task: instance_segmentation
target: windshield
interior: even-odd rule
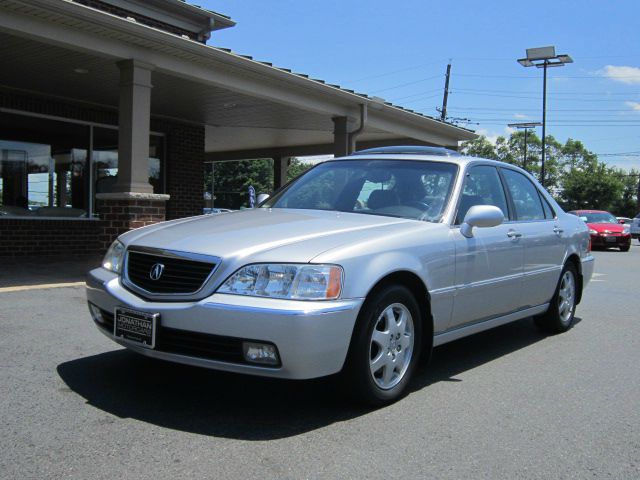
[[[601,213],[580,213],[580,218],[587,223],[618,223],[617,219],[610,213],[603,212]]]
[[[328,161],[313,168],[261,206],[269,208],[281,208],[326,210],[388,216],[439,222],[450,196],[457,168],[453,163],[400,160],[354,160],[352,161]]]

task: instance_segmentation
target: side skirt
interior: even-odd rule
[[[549,303],[525,309],[506,315],[449,330],[434,336],[433,347],[437,346],[477,333],[515,321],[528,317],[544,313],[549,307]]]

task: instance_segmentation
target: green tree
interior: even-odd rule
[[[296,178],[303,173],[313,166],[311,163],[307,163],[303,162],[296,157],[292,157],[289,163],[287,174],[287,182],[288,182]]]
[[[491,159],[498,159],[498,157],[495,146],[484,136],[479,136],[478,138],[468,141],[462,143],[461,148],[461,152],[466,155]]]
[[[622,195],[613,203],[612,212],[619,216],[634,217],[638,211],[638,198],[637,198],[640,179],[640,171],[633,169],[629,172],[620,169],[617,170],[617,174],[623,185]]]
[[[597,160],[597,155],[586,149],[582,142],[569,138],[566,142],[561,151],[566,165],[569,169],[588,166]]]
[[[214,193],[216,198],[214,203],[216,207],[237,209],[249,206],[249,186],[253,186],[257,194],[262,193],[271,193],[273,189],[273,159],[256,159],[252,160],[214,162]]]
[[[622,196],[624,185],[617,171],[603,163],[593,160],[582,166],[570,169],[563,177],[561,200],[563,207],[568,210],[577,209],[593,209],[610,210],[614,209],[616,203]]]

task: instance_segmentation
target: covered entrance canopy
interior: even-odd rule
[[[323,154],[344,155],[357,148],[393,144],[424,144],[457,148],[459,141],[475,138],[474,132],[332,85],[204,43],[212,31],[235,25],[228,17],[175,0],[0,0],[0,54],[4,62],[0,74],[0,214],[0,233],[31,230],[35,233],[16,237],[39,250],[40,244],[31,235],[49,236],[56,227],[64,241],[75,228],[92,240],[97,227],[102,250],[122,231],[165,219],[201,214],[204,198],[204,162],[209,161],[273,157],[276,188],[286,176],[286,157]],[[34,217],[76,217],[74,227],[61,223],[32,225]],[[81,225],[81,221],[101,221],[100,227]],[[4,248],[14,255],[13,240],[7,240]]]
[[[151,95],[150,114],[206,126],[206,150],[214,158],[234,158],[272,149],[280,149],[294,155],[298,146],[303,153],[345,153],[345,141],[335,137],[360,129],[361,105],[367,106],[367,123],[358,138],[359,142],[386,141],[401,142],[409,139],[427,144],[457,147],[458,141],[476,137],[470,131],[349,91],[245,57],[123,18],[77,3],[60,0],[3,0],[0,21],[0,50],[5,66],[0,72],[0,85],[116,108],[119,104],[121,75],[116,62],[133,58],[151,72]]]

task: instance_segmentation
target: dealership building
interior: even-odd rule
[[[311,155],[344,155],[361,148],[397,144],[435,145],[456,148],[459,141],[476,138],[473,132],[360,93],[207,44],[217,31],[236,25],[229,17],[177,0],[0,0],[0,53],[4,62],[0,74],[0,257],[47,255],[93,254],[104,250],[119,233],[154,222],[202,214],[204,202],[204,174],[207,162],[273,157],[275,189],[283,184],[289,157]]]

